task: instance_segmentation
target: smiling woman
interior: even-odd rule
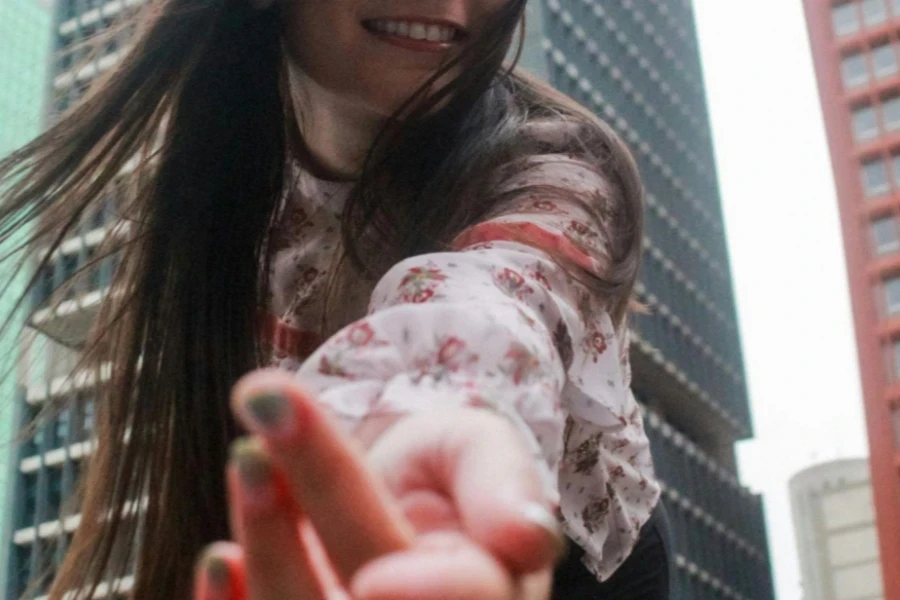
[[[641,187],[632,156],[608,126],[563,95],[503,64],[521,23],[526,0],[157,0],[150,3],[130,55],[48,132],[0,164],[0,243],[24,221],[34,221],[44,263],[126,166],[134,173],[119,215],[129,222],[118,271],[85,354],[85,364],[111,373],[98,406],[98,445],[86,480],[82,523],[50,596],[88,598],[100,583],[134,570],[134,598],[188,597],[194,559],[209,542],[232,538],[234,543],[212,547],[200,573],[196,600],[316,598],[329,582],[358,598],[545,599],[560,528],[580,549],[557,575],[554,593],[559,598],[666,598],[667,587],[666,527],[639,408],[630,391],[627,318],[642,245]],[[247,432],[229,459],[228,445]]]

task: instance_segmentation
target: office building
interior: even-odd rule
[[[45,0],[0,0],[0,104],[0,159],[27,143],[41,131],[43,101],[51,39],[50,33],[51,13],[49,2]],[[16,336],[23,312],[13,315],[13,309],[25,286],[27,273],[23,272],[9,286],[0,291],[0,325],[9,317],[16,316],[7,331],[0,333],[0,508],[8,493],[11,442],[18,433],[14,417],[14,400],[16,390],[15,367],[18,349]],[[8,531],[7,511],[0,510],[0,565],[6,564],[4,558],[9,547],[5,536]],[[13,274],[18,256],[0,264],[0,278],[5,284]],[[27,235],[24,231],[0,246],[0,257],[14,249]],[[3,589],[2,572],[0,568],[0,589]]]
[[[896,0],[804,0],[806,15],[837,192],[856,337],[869,442],[869,459],[877,528],[883,567],[884,598],[900,598],[900,459],[900,224],[900,57],[900,3]]]
[[[790,482],[791,503],[805,600],[884,600],[882,581],[868,460],[862,459],[846,459],[813,466],[795,475]]]
[[[596,0],[542,0],[541,33],[551,83],[608,121],[634,150],[646,185],[645,258],[638,297],[650,308],[650,315],[635,317],[632,351],[635,395],[649,411],[646,422],[675,535],[675,597],[696,600],[719,598],[769,599],[774,595],[761,499],[742,486],[736,476],[734,443],[752,436],[748,402],[704,85],[691,2],[687,0],[606,1]]]

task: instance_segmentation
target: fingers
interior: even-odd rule
[[[518,433],[504,419],[482,412],[485,418],[483,426],[461,429],[454,450],[457,455],[451,476],[455,499],[465,527],[476,540],[480,541],[520,572],[529,572],[555,563],[564,552],[564,542],[557,519],[549,512],[545,495],[539,477],[537,459],[525,446]]]
[[[246,600],[243,562],[243,553],[239,545],[225,542],[220,542],[210,546],[203,555],[198,563],[195,575],[194,600]]]
[[[433,490],[422,489],[404,493],[399,499],[400,508],[417,533],[440,531],[452,531],[460,529],[459,516],[450,498],[446,495]]]
[[[367,469],[362,452],[337,431],[311,399],[289,374],[272,370],[251,373],[238,383],[234,390],[233,401],[237,416],[246,427],[263,438],[273,460],[284,473],[289,491],[315,528],[337,574],[345,581],[363,564],[380,556],[410,547],[413,537],[412,529],[392,502],[386,488]]]
[[[549,513],[539,478],[535,459],[510,425],[499,417],[481,410],[463,409],[408,417],[388,430],[371,448],[369,457],[393,493],[401,497],[420,489],[437,489],[451,499],[465,532],[492,552],[516,572],[527,573],[552,565],[563,552],[563,541],[556,519]]]
[[[325,597],[321,584],[299,532],[299,513],[287,491],[283,476],[272,463],[271,459],[259,439],[239,440],[233,448],[228,474],[231,516],[235,534],[244,551],[244,565],[249,596],[255,600],[319,600]]]
[[[506,568],[486,551],[457,533],[436,533],[422,536],[417,543],[415,548],[380,558],[362,568],[351,583],[351,595],[356,600],[510,600],[516,597],[516,584]]]

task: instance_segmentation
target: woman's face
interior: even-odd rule
[[[501,8],[509,0],[287,0],[284,37],[286,49],[293,64],[318,85],[337,98],[381,117],[390,116],[432,74],[467,41],[481,34],[489,15]]]

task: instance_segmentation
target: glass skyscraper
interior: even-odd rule
[[[761,500],[741,486],[736,476],[734,443],[752,434],[702,75],[690,1],[684,0],[530,0],[528,36],[523,56],[526,66],[610,122],[634,150],[647,186],[645,257],[639,295],[651,313],[634,319],[633,363],[635,392],[647,412],[646,423],[675,531],[675,598],[687,600],[770,600],[773,595]],[[69,397],[73,407],[39,426],[37,437],[18,451],[13,517],[15,523],[6,594],[11,599],[24,590],[27,580],[45,570],[50,575],[65,550],[67,538],[78,523],[77,507],[63,505],[84,457],[89,455],[94,383],[85,377],[63,378],[74,357],[59,341],[78,346],[108,285],[110,265],[103,265],[54,312],[41,307],[49,292],[88,258],[109,229],[107,211],[88,216],[77,238],[63,245],[35,291],[33,324],[42,343],[25,345],[23,353],[39,369],[22,369],[17,418],[23,423],[47,402]],[[60,0],[53,30],[60,50],[104,28],[136,0]],[[112,39],[89,67],[80,66],[77,57],[56,62],[51,84],[54,105],[63,109],[78,97],[90,79],[114,64],[128,38]]]
[[[769,600],[774,594],[761,498],[744,489],[736,477],[735,442],[752,436],[752,429],[699,50],[691,0],[539,0],[541,24],[532,26],[532,33],[540,33],[545,64],[529,65],[548,69],[550,82],[610,123],[634,151],[646,187],[645,254],[638,294],[650,313],[633,318],[634,393],[647,411],[646,424],[675,537],[675,598],[687,600],[740,599]]]
[[[48,0],[0,0],[0,159],[32,139],[40,132],[42,124],[42,111],[47,67],[51,41],[51,12]],[[15,363],[18,353],[16,334],[18,328],[15,323],[0,336],[0,537],[3,541],[0,550],[1,562],[9,546],[5,535],[8,530],[8,511],[1,509],[8,494],[7,487],[12,481],[10,455],[11,443],[17,432],[14,419],[16,390]],[[0,291],[0,324],[12,315],[13,308],[26,283],[23,272],[8,288]],[[0,277],[5,282],[11,277],[14,259],[0,265]],[[0,245],[0,255],[4,255],[23,239],[24,231],[4,245]]]

